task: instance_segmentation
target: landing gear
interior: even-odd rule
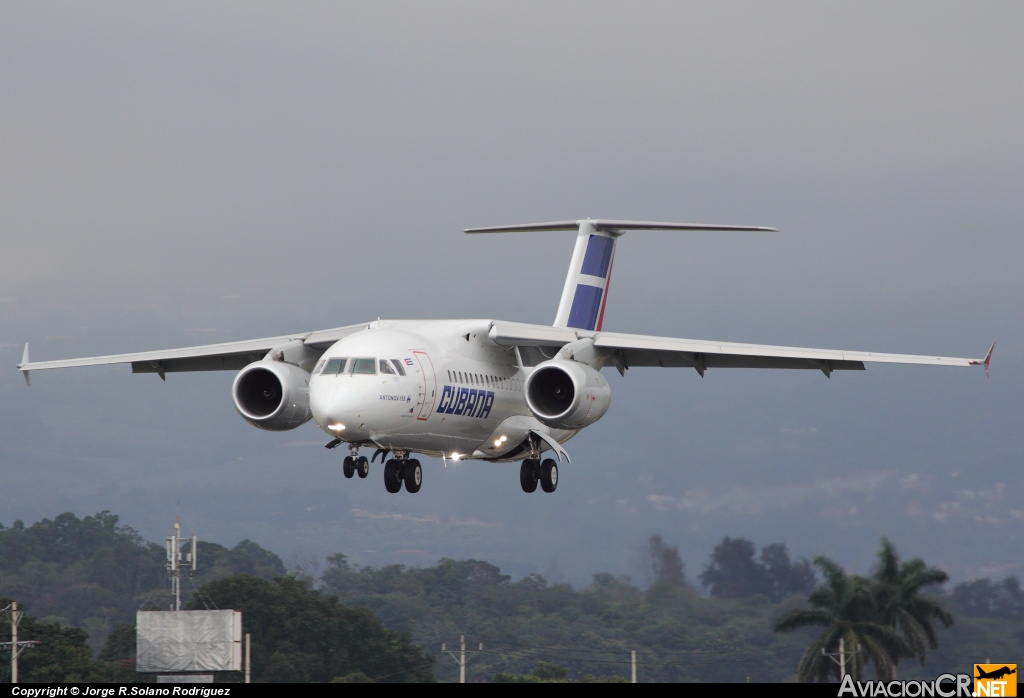
[[[400,462],[394,459],[391,459],[386,462],[384,470],[384,484],[388,493],[396,493],[400,491],[402,484],[402,467]]]
[[[406,490],[411,493],[415,493],[420,490],[422,482],[422,470],[420,462],[415,459],[411,459],[406,462],[404,469],[404,482]]]
[[[552,459],[546,459],[541,463],[540,472],[540,483],[543,490],[548,493],[556,491],[558,479],[558,467],[556,462]]]
[[[367,477],[369,473],[369,460],[364,456],[359,456],[359,447],[354,444],[349,444],[350,455],[345,457],[343,461],[343,473],[346,478],[351,479],[356,473],[362,479]],[[328,447],[333,448],[333,446],[328,445]]]
[[[385,465],[384,474],[385,489],[390,493],[398,493],[404,484],[406,490],[411,493],[415,493],[420,490],[422,483],[422,465],[417,459],[398,458],[388,460]]]
[[[536,492],[539,483],[544,492],[550,493],[556,491],[558,479],[558,466],[556,461],[552,459],[527,459],[522,462],[520,473],[520,483],[524,492],[529,493]]]
[[[539,459],[527,459],[522,462],[520,473],[520,481],[523,492],[531,493],[536,491],[540,475]]]

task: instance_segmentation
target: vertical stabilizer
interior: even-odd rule
[[[554,323],[554,327],[564,327],[594,331],[602,328],[617,238],[628,230],[729,231],[776,231],[772,227],[733,226],[598,219],[586,219],[579,221],[568,221],[465,229],[467,234],[543,231],[559,231],[578,230],[576,243]]]
[[[602,326],[615,249],[616,239],[621,233],[609,230],[599,230],[591,220],[580,221],[576,244],[573,252],[554,323],[554,327],[568,327],[587,330],[601,330]]]

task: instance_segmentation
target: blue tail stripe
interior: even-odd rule
[[[614,239],[600,235],[590,235],[582,266],[581,273],[598,277],[606,278],[608,273],[612,254],[615,243]]]
[[[584,284],[577,284],[573,302],[570,311],[567,326],[578,329],[595,330],[600,309],[603,289],[595,286]]]

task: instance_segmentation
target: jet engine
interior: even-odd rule
[[[554,359],[538,365],[526,380],[525,395],[528,407],[539,420],[551,427],[567,429],[580,429],[594,423],[606,413],[610,405],[610,387],[599,371],[585,364],[563,359]]]
[[[272,431],[284,431],[293,429],[308,421],[311,417],[309,398],[309,382],[310,374],[298,367],[282,361],[262,360],[250,364],[240,371],[233,382],[232,394],[235,407],[244,419],[257,428]]]

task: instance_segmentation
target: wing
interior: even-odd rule
[[[820,370],[828,377],[833,370],[864,370],[864,362],[957,366],[983,365],[988,369],[992,348],[984,359],[978,359],[880,353],[735,343],[604,332],[595,332],[513,323],[493,323],[489,336],[497,343],[505,346],[520,345],[559,347],[570,342],[588,337],[594,340],[594,348],[611,360],[621,372],[632,366],[684,367],[695,368],[702,376],[707,368],[767,368]]]
[[[321,352],[341,338],[368,328],[368,322],[362,324],[299,334],[173,349],[61,360],[36,362],[29,361],[27,345],[21,362],[18,366],[28,381],[29,371],[59,368],[115,364],[131,364],[132,373],[157,373],[162,376],[168,372],[229,370],[239,370],[250,363],[261,359],[274,348],[299,340],[308,347]]]

